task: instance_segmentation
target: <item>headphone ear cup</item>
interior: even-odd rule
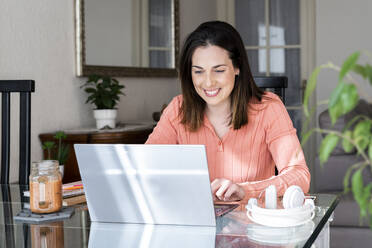
[[[246,208],[250,210],[253,209],[253,206],[258,205],[258,202],[256,198],[250,198],[249,200]]]
[[[265,190],[265,208],[268,209],[276,209],[277,207],[277,196],[276,187],[273,185],[269,185]]]
[[[299,186],[295,185],[291,185],[286,191],[283,197],[283,207],[287,209],[289,208],[293,208],[300,207],[304,204],[305,196],[302,190]]]

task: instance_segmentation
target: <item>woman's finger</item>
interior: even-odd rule
[[[232,184],[230,180],[225,179],[225,180],[221,182],[221,186],[219,188],[216,192],[215,194],[218,199],[220,200],[224,200],[224,196],[226,191],[230,186]]]

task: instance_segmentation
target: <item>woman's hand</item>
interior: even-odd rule
[[[242,200],[245,196],[245,192],[243,188],[239,185],[234,183],[231,181],[227,179],[222,178],[220,179],[216,179],[211,183],[211,187],[214,200],[229,201],[237,201]]]

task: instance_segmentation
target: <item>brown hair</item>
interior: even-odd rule
[[[218,21],[204,22],[186,38],[182,48],[179,66],[179,75],[182,89],[183,101],[180,109],[181,123],[185,125],[192,131],[196,131],[203,123],[204,114],[206,105],[205,101],[199,96],[194,87],[191,74],[192,60],[193,54],[197,47],[212,45],[218,46],[228,51],[229,56],[232,61],[234,68],[239,68],[239,76],[236,76],[234,86],[230,96],[232,113],[231,116],[230,125],[232,124],[234,129],[238,129],[248,123],[248,103],[254,98],[261,101],[263,93],[261,89],[256,86],[250,69],[246,52],[241,37],[234,27],[227,23]]]

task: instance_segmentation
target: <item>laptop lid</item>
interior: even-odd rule
[[[74,146],[80,172],[84,186],[91,221],[129,223],[166,224],[216,226],[205,148],[203,145],[138,145],[108,144],[75,144]]]

